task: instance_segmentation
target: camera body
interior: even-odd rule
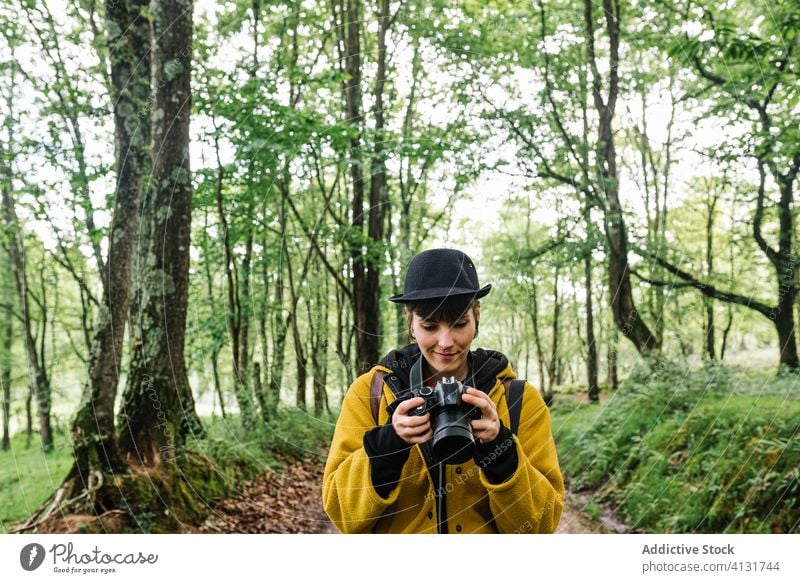
[[[452,376],[443,378],[433,387],[426,386],[414,387],[410,390],[411,397],[422,397],[425,403],[409,411],[409,415],[423,415],[429,412],[433,433],[433,451],[438,461],[448,464],[461,464],[474,456],[475,441],[472,431],[471,420],[481,418],[480,409],[464,402],[461,397],[466,393],[466,387]]]
[[[423,415],[430,412],[432,418],[444,409],[456,407],[464,408],[472,418],[480,418],[480,411],[476,408],[463,402],[462,395],[466,393],[466,387],[453,377],[444,377],[433,387],[425,385],[411,388],[411,397],[421,397],[425,400],[423,404],[409,412],[410,415]]]

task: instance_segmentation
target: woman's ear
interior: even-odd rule
[[[413,325],[412,327],[413,319],[413,314],[411,310],[410,310],[406,305],[404,309],[408,326],[408,335],[412,341],[417,341],[413,333]]]

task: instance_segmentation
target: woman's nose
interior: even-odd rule
[[[451,332],[449,328],[446,326],[444,330],[439,336],[438,344],[443,348],[447,348],[453,345],[453,342]]]

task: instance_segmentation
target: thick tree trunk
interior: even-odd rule
[[[107,471],[119,471],[123,466],[118,454],[114,422],[114,408],[118,385],[125,328],[128,314],[132,256],[139,223],[139,204],[143,178],[149,170],[150,125],[147,114],[150,92],[149,48],[149,21],[140,13],[150,3],[146,0],[108,1],[106,5],[108,44],[110,51],[112,97],[114,107],[117,184],[112,223],[109,235],[108,266],[101,306],[96,322],[89,358],[87,383],[84,387],[81,404],[73,422],[72,429],[75,464],[67,479],[75,479],[76,483],[69,497],[88,487],[83,477],[91,475],[98,468]]]
[[[797,371],[800,367],[798,360],[795,328],[793,318],[793,308],[797,293],[794,283],[788,284],[788,277],[783,277],[778,289],[779,299],[776,311],[775,324],[778,336],[780,355],[780,365],[791,371]]]
[[[359,375],[370,367],[370,361],[376,361],[368,356],[369,348],[369,339],[365,337],[368,317],[367,310],[368,293],[367,286],[367,252],[362,241],[364,222],[364,186],[361,156],[361,108],[362,96],[361,89],[360,0],[345,0],[345,7],[341,16],[345,18],[344,27],[344,56],[346,79],[344,83],[345,107],[345,122],[352,126],[349,148],[352,189],[351,214],[351,228],[356,237],[349,243],[353,283],[353,299],[354,327],[356,339],[356,368]]]
[[[192,189],[189,161],[189,126],[191,103],[192,0],[153,0],[149,7],[153,20],[152,73],[151,82],[155,90],[151,117],[152,127],[153,178],[152,203],[144,206],[153,216],[143,216],[141,220],[150,222],[151,242],[144,266],[139,322],[134,332],[133,353],[120,418],[120,449],[129,457],[149,467],[171,461],[189,433],[202,433],[185,368],[184,347],[187,312]]]
[[[368,244],[380,247],[384,244],[386,217],[388,210],[388,192],[384,145],[385,122],[384,117],[384,85],[387,72],[387,54],[386,39],[389,23],[389,0],[378,0],[377,67],[374,90],[374,101],[373,114],[375,122],[375,140],[372,154],[369,206]],[[363,309],[364,313],[363,325],[358,328],[363,331],[359,356],[360,361],[370,367],[378,362],[382,334],[380,314],[381,292],[380,279],[384,262],[382,254],[370,249],[366,264],[366,285]]]
[[[794,312],[797,295],[797,272],[800,267],[800,259],[793,254],[793,188],[800,164],[800,153],[795,158],[792,169],[785,174],[780,174],[773,165],[772,170],[780,189],[780,199],[778,207],[779,217],[779,247],[773,262],[777,272],[778,286],[778,301],[775,322],[779,337],[780,365],[794,372],[800,370],[800,362],[798,358]]]

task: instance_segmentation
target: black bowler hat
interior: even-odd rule
[[[490,283],[480,289],[477,272],[471,259],[461,251],[453,249],[432,249],[420,253],[413,258],[409,265],[405,281],[403,294],[390,297],[390,301],[397,303],[408,303],[455,296],[472,296],[477,299],[488,294],[492,287]]]

